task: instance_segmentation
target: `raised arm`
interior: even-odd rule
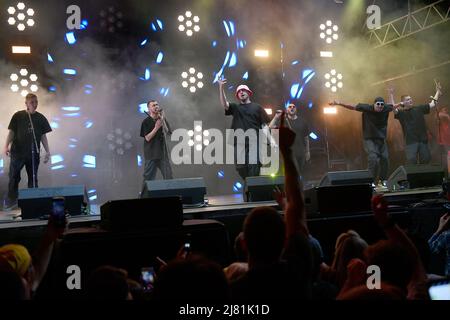
[[[430,108],[434,108],[437,104],[437,102],[442,94],[442,89],[441,85],[439,81],[436,81],[436,92],[434,96],[433,98],[432,96],[432,100],[429,104]]]
[[[284,161],[285,169],[285,182],[286,204],[285,210],[286,230],[286,235],[288,238],[299,232],[303,234],[307,237],[309,234],[307,227],[304,200],[298,172],[293,159],[292,146],[295,140],[295,133],[290,129],[284,126],[284,112],[281,117],[280,132],[279,136],[280,138],[280,150]]]
[[[425,269],[420,259],[419,253],[414,245],[408,237],[389,217],[386,200],[381,195],[373,196],[372,202],[372,206],[375,218],[378,223],[383,229],[388,239],[400,245],[410,254],[414,261],[413,272],[408,288],[408,297],[413,298],[420,293],[416,290],[427,281]]]
[[[270,129],[274,129],[278,128],[279,124],[280,118],[283,112],[282,110],[278,110],[275,115],[274,117],[269,124],[269,127]]]
[[[346,104],[335,100],[331,102],[328,104],[333,106],[337,105],[335,106],[341,106],[347,109],[351,110],[355,110],[356,108],[356,106],[354,105]]]
[[[144,137],[147,142],[150,142],[155,136],[157,132],[161,127],[162,125],[162,123],[160,119],[158,119],[155,124],[155,126],[152,131],[151,131],[147,134]]]
[[[9,129],[8,134],[6,140],[6,142],[4,148],[4,152],[6,156],[10,156],[10,147],[12,142],[14,138],[14,131],[10,130]]]
[[[218,80],[219,86],[219,98],[221,103],[225,110],[228,110],[229,106],[229,103],[226,97],[225,92],[225,86],[227,82],[227,80],[225,79],[220,79]]]

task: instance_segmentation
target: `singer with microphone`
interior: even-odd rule
[[[407,164],[428,164],[431,160],[431,155],[428,143],[428,136],[425,118],[425,114],[429,114],[431,109],[433,109],[436,105],[438,100],[442,94],[440,83],[435,79],[436,92],[434,96],[431,96],[431,102],[421,105],[413,106],[413,100],[410,95],[405,95],[401,96],[400,107],[394,110],[395,115],[395,119],[399,120],[404,134],[405,142],[405,151]],[[391,87],[389,91],[391,101],[394,105],[394,91]]]
[[[145,160],[144,171],[144,185],[146,180],[154,180],[158,169],[159,169],[164,179],[173,179],[169,156],[166,144],[165,135],[167,134],[171,134],[171,130],[169,124],[165,118],[164,112],[156,100],[150,100],[147,104],[149,113],[145,113],[149,116],[142,122],[140,136],[144,138],[144,156]]]
[[[38,100],[36,95],[29,93],[25,99],[25,103],[27,110],[18,111],[13,116],[9,124],[8,129],[9,130],[4,149],[6,155],[11,157],[10,162],[9,176],[8,195],[4,207],[5,210],[10,210],[17,207],[18,190],[18,186],[21,179],[21,169],[25,166],[28,178],[28,188],[37,188],[38,184],[37,173],[40,160],[40,149],[41,141],[46,152],[44,159],[44,163],[48,162],[50,158],[50,153],[49,146],[46,134],[52,131],[48,121],[44,115],[36,111],[38,104]]]
[[[296,139],[292,147],[297,165],[298,172],[300,176],[303,176],[304,168],[306,162],[310,160],[309,136],[310,130],[308,125],[304,119],[300,116],[296,105],[291,103],[289,104],[285,113],[285,123],[287,127],[294,131],[296,135]],[[279,128],[283,110],[278,110],[269,125],[270,129]]]

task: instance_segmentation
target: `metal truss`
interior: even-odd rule
[[[433,3],[394,20],[368,32],[369,43],[370,43],[376,48],[382,47],[386,45],[407,37],[440,24],[444,23],[450,20],[450,0],[440,0]]]

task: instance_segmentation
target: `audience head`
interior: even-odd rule
[[[193,301],[223,301],[229,298],[229,291],[228,284],[222,269],[218,264],[198,255],[191,255],[186,259],[177,259],[170,262],[160,270],[155,281],[153,293],[156,300]]]
[[[368,246],[365,240],[361,238],[359,234],[352,230],[350,230],[345,233],[343,233],[338,237],[336,241],[334,259],[332,264],[332,268],[337,274],[337,281],[340,286],[345,282],[347,271],[347,265],[352,259],[357,258],[364,260],[364,251]]]
[[[368,265],[376,265],[380,267],[382,281],[402,289],[406,290],[407,286],[411,279],[413,273],[414,261],[410,254],[404,249],[404,247],[391,241],[385,240],[381,240],[376,243],[368,247],[365,251],[366,261]]]
[[[126,271],[112,266],[101,266],[92,273],[89,280],[87,288],[87,294],[89,299],[100,300],[130,300],[131,296],[127,280],[128,276]]]
[[[285,224],[278,212],[274,209],[269,207],[259,207],[252,210],[245,220],[243,228],[244,230],[244,242],[248,253],[249,263],[272,263],[279,260],[282,252],[285,240]]]
[[[0,301],[11,300],[17,301],[20,300],[27,300],[30,298],[25,281],[18,273],[9,271],[0,271]]]

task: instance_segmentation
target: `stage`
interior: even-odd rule
[[[204,205],[200,207],[184,207],[183,212],[185,219],[213,219],[216,217],[239,215],[244,215],[256,207],[263,206],[267,206],[279,208],[278,204],[274,201],[245,202],[242,194],[235,194],[231,195],[215,196],[206,197]],[[410,206],[410,204],[426,201],[432,202],[437,199],[443,188],[436,187],[434,188],[424,188],[394,192],[390,192],[385,189],[375,189],[376,192],[383,193],[391,207],[396,208],[405,208]],[[9,211],[0,211],[0,229],[39,227],[47,224],[47,220],[33,219],[22,220],[20,208]],[[99,205],[90,205],[90,214],[73,216],[69,217],[69,221],[71,228],[76,226],[99,222],[101,218]],[[312,211],[307,204],[306,207],[308,218],[321,218],[320,213]],[[347,212],[337,212],[336,216],[345,215]],[[360,212],[365,215],[368,212]]]

